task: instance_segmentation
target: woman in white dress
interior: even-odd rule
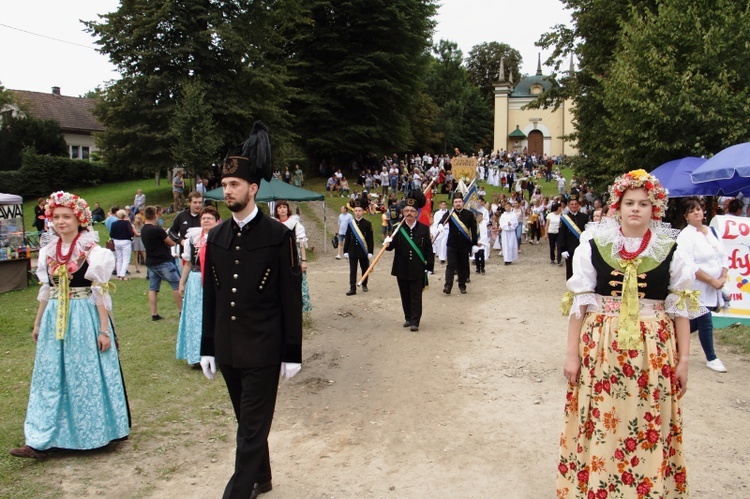
[[[506,203],[505,211],[501,216],[498,224],[501,231],[503,258],[506,266],[518,259],[518,243],[516,235],[516,229],[519,225],[519,221],[510,203]]]

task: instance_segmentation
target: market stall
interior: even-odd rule
[[[0,193],[0,293],[8,291],[26,289],[28,282],[28,276],[31,268],[30,249],[25,243],[24,234],[23,211],[22,206],[23,200],[21,196]]]

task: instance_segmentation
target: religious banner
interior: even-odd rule
[[[712,219],[710,226],[722,241],[728,255],[728,270],[727,281],[723,289],[730,300],[729,308],[713,314],[715,319],[735,319],[731,321],[719,321],[724,323],[729,322],[737,322],[736,318],[750,321],[750,218],[720,215]]]
[[[451,158],[451,167],[454,178],[458,180],[463,180],[467,185],[474,179],[476,174],[477,158],[459,157]]]

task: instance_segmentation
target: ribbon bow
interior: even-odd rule
[[[564,293],[561,303],[561,310],[563,315],[565,316],[569,315],[571,310],[574,299],[575,294],[569,290],[568,292]]]
[[[676,307],[681,310],[687,308],[687,310],[695,312],[700,309],[700,304],[698,299],[700,294],[700,290],[683,290],[677,293],[679,298],[676,304]]]
[[[102,294],[108,293],[110,294],[115,292],[116,291],[116,287],[115,283],[111,282],[107,281],[109,282],[103,282],[99,284]]]
[[[640,258],[626,260],[618,260],[620,267],[624,269],[624,274],[622,298],[619,317],[618,340],[618,344],[619,348],[628,350],[639,349],[642,347],[642,342],[639,324],[639,314],[640,310],[638,296],[637,267],[642,262]]]
[[[57,279],[59,288],[58,301],[59,302],[56,320],[56,340],[63,340],[67,329],[70,297],[69,298],[70,287],[70,283],[67,266],[66,264],[61,264],[55,269],[54,274]]]

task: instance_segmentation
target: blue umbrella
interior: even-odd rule
[[[750,186],[750,152],[750,142],[747,142],[729,147],[716,154],[693,172],[692,177],[693,182],[697,183],[720,180],[734,180],[739,184],[743,184],[740,189]],[[737,177],[743,178],[744,180],[737,180]]]
[[[717,182],[710,182],[699,184],[694,184],[691,180],[690,176],[693,171],[708,160],[696,157],[686,157],[684,158],[670,161],[658,167],[651,172],[661,183],[665,187],[669,190],[669,197],[680,197],[698,195],[716,195],[721,189]]]

